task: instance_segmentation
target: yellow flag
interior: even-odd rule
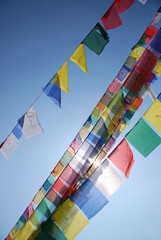
[[[142,47],[138,47],[134,49],[130,54],[130,56],[136,58],[136,60],[140,60],[139,59],[142,55],[145,49]]]
[[[55,85],[61,89],[66,93],[69,94],[68,87],[68,71],[67,60],[62,66],[58,72],[55,76],[51,81],[51,83],[55,84]]]
[[[70,199],[67,199],[58,209],[52,216],[52,218],[60,228],[61,228],[65,235],[68,240],[73,240],[89,223],[88,219],[85,216],[76,206]]]
[[[16,237],[15,236],[14,240],[28,240],[30,236],[34,233],[35,230],[29,221],[28,220],[18,233]]]
[[[42,187],[37,193],[35,196],[32,201],[34,202],[36,206],[39,205],[39,204],[45,196],[45,193]]]
[[[79,46],[73,54],[69,59],[78,65],[84,72],[88,74],[86,60],[84,46],[85,45],[81,44]]]
[[[149,122],[161,133],[161,102],[157,99],[156,99],[149,109],[144,113],[144,116],[147,120]]]
[[[161,62],[160,58],[157,62],[157,63],[154,69],[153,68],[153,73],[154,73],[159,76],[161,76]]]

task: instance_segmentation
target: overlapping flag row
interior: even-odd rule
[[[6,239],[42,239],[46,236],[50,239],[73,239],[81,231],[75,225],[75,220],[80,220],[79,228],[85,227],[88,222],[87,220],[94,216],[108,201],[108,199],[121,184],[123,182],[122,178],[111,165],[107,159],[106,159],[108,152],[115,142],[116,139],[129,123],[135,112],[140,106],[143,100],[146,91],[152,80],[148,79],[156,65],[159,56],[159,52],[157,47],[160,40],[160,29],[151,44],[144,52],[132,70],[125,78],[122,86],[121,82],[116,79],[112,82],[96,107],[68,149],[32,201]],[[132,152],[126,140],[125,138],[113,151],[109,156],[109,160],[115,164],[128,178],[134,161]],[[89,199],[84,195],[93,192],[99,196],[104,195],[100,203],[96,202],[96,209],[89,209],[90,202],[98,199],[92,200],[92,194]],[[105,168],[105,178],[111,178],[111,183],[108,179],[109,184],[106,189],[106,181],[103,180],[104,172],[103,168]],[[79,195],[89,200],[89,202],[84,202]],[[79,209],[86,215],[84,217]],[[87,188],[91,190],[87,192]],[[70,201],[68,196],[71,196]]]
[[[123,0],[115,0],[110,8],[101,19],[103,26],[104,24],[105,30],[99,22],[95,26],[85,38],[76,50],[69,59],[78,65],[81,69],[87,73],[87,67],[85,55],[84,46],[85,45],[91,50],[95,52],[98,56],[103,50],[106,45],[109,41],[109,38],[106,30],[119,26],[122,22],[119,14],[127,10],[136,0],[129,0],[131,1]],[[4,156],[7,160],[12,154],[15,150],[19,144],[19,140],[23,134],[26,139],[36,136],[44,132],[38,120],[36,113],[34,109],[34,105],[33,103],[30,109],[19,119],[16,126],[11,133],[0,146],[0,150]],[[69,92],[68,87],[68,60],[62,66],[58,72],[49,82],[43,89],[43,92],[60,107],[61,105],[61,90],[65,91],[68,95]],[[34,103],[40,98],[38,97]]]

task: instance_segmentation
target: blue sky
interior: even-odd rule
[[[100,56],[85,48],[88,71],[88,75],[81,71],[78,66],[71,62],[69,64],[69,96],[62,92],[62,109],[58,108],[48,97],[43,94],[34,106],[41,124],[45,133],[27,141],[22,136],[19,146],[8,161],[0,153],[0,187],[1,191],[0,206],[0,239],[4,239],[15,224],[70,144],[81,127],[131,52],[131,48],[139,39],[160,6],[160,0],[148,0],[144,6],[136,0],[132,7],[120,15],[124,25],[108,31],[110,41]],[[104,14],[114,0],[93,0],[84,1],[65,0],[59,1],[55,0],[0,0],[0,107],[1,111],[0,118],[0,143],[4,140],[16,125],[17,119],[23,115],[41,92],[43,87],[60,68],[76,49],[84,38]],[[77,240],[87,239],[134,240],[161,240],[161,176],[160,172],[161,166],[160,158],[161,146],[145,158],[132,147],[135,161],[130,177],[116,193],[111,197],[108,205],[92,219],[89,225],[78,235]],[[125,133],[134,125],[152,103],[151,98],[147,96]],[[161,90],[161,76],[152,87],[157,95]],[[124,134],[117,140],[117,144],[123,138]],[[160,22],[157,27],[161,26]]]

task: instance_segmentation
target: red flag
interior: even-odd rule
[[[117,8],[117,4],[115,1],[110,8],[109,8],[105,14],[101,19],[101,20],[103,24],[105,29],[107,30],[112,29],[119,26],[123,24],[121,19],[119,15],[119,12]]]
[[[115,1],[117,5],[117,9],[119,13],[121,13],[125,11],[129,8],[131,7],[131,5],[136,1],[134,0],[117,0]]]
[[[150,41],[155,35],[158,31],[159,29],[156,27],[152,25],[149,25],[145,31],[144,34],[148,35],[147,39],[145,40],[146,44],[149,44]]]
[[[108,157],[110,160],[112,162],[124,173],[127,178],[128,178],[132,167],[134,163],[133,154],[128,144],[128,143],[125,138],[124,138],[114,150],[112,151]]]

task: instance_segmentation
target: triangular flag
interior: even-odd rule
[[[131,7],[131,5],[136,1],[134,0],[118,0],[114,1],[117,3],[117,8],[120,14],[121,13],[125,11],[129,8]]]
[[[127,178],[128,178],[132,167],[134,163],[133,154],[128,144],[128,143],[125,138],[124,138],[114,150],[110,153],[108,157],[110,160],[112,162],[124,173]]]
[[[19,143],[18,139],[11,133],[7,138],[0,146],[0,150],[6,159],[9,159],[10,157],[17,147]]]
[[[117,3],[114,2],[110,8],[109,8],[105,14],[101,19],[102,22],[106,30],[112,29],[119,26],[123,24],[121,19],[119,15],[119,13],[117,9]]]
[[[156,99],[151,106],[144,114],[144,116],[148,122],[150,122],[161,134],[161,102],[157,99]]]
[[[26,139],[29,139],[42,133],[43,133],[43,130],[38,120],[37,115],[33,107],[33,105],[27,112],[25,115],[24,120],[22,131]]]
[[[66,93],[69,94],[68,87],[68,71],[67,60],[62,66],[58,72],[55,76],[51,81],[51,83],[55,84],[55,85],[61,89]]]
[[[54,84],[51,83],[51,81],[43,88],[43,92],[59,107],[61,107],[61,90],[59,85],[59,87]]]
[[[103,50],[106,45],[109,41],[109,37],[107,33],[100,23],[97,23],[95,26],[86,37],[83,41],[83,45],[84,44],[90,49],[94,52],[99,55]]]
[[[81,44],[79,46],[69,59],[73,62],[77,64],[85,73],[88,73],[87,68],[85,53],[84,46],[85,45]]]

